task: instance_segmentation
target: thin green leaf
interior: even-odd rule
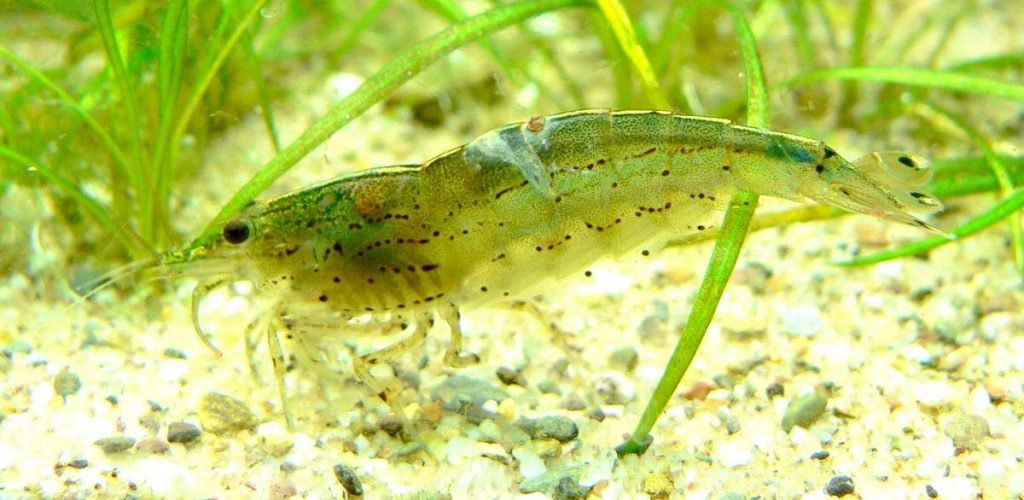
[[[811,31],[807,21],[807,14],[803,0],[783,0],[781,3],[788,22],[790,26],[791,38],[796,52],[799,56],[802,68],[808,70],[817,66],[815,44],[810,40]]]
[[[179,115],[172,133],[170,144],[175,145],[180,144],[191,119],[214,78],[226,59],[250,24],[256,19],[257,15],[267,0],[257,0],[252,4],[224,42],[220,45],[214,44],[217,50],[198,76],[195,84],[192,88],[189,99]],[[171,147],[169,151],[169,174],[173,176],[174,169],[178,147]],[[170,197],[169,191],[162,193],[162,205],[166,206]],[[223,19],[230,19],[232,13],[226,10],[223,14]],[[228,21],[222,21],[223,25]],[[215,39],[220,38],[215,35]]]
[[[611,28],[599,12],[594,12],[590,16],[593,31],[602,45],[602,49],[611,69],[616,91],[615,96],[615,107],[622,109],[631,107],[633,102],[633,88],[632,73],[629,69],[629,62],[621,47],[617,42]]]
[[[660,109],[670,109],[670,105],[661,90],[656,76],[643,47],[637,37],[631,21],[625,9],[619,0],[597,0],[598,5],[605,19],[611,28],[623,52],[637,71],[645,90],[647,97],[654,106]]]
[[[950,233],[957,239],[950,239],[939,236],[923,240],[909,245],[846,261],[837,262],[833,263],[840,266],[863,266],[910,256],[924,252],[961,239],[974,234],[1005,219],[1024,207],[1024,189],[1018,189],[1011,195],[1001,200],[995,205],[954,230]]]
[[[162,19],[158,53],[157,82],[159,104],[158,113],[158,130],[156,136],[156,143],[151,164],[156,172],[153,191],[160,195],[149,203],[154,203],[160,227],[165,230],[160,234],[166,236],[168,218],[164,201],[169,196],[171,181],[170,171],[171,167],[167,152],[171,144],[172,125],[177,115],[176,108],[178,97],[182,84],[183,63],[186,55],[189,13],[188,2],[184,0],[173,0],[167,3]]]
[[[140,229],[143,237],[148,241],[155,241],[156,223],[155,203],[153,203],[153,177],[151,169],[144,168],[142,159],[144,155],[139,134],[141,130],[142,116],[134,81],[129,74],[119,47],[115,29],[107,0],[93,0],[97,26],[103,42],[108,63],[114,74],[124,111],[122,115],[125,121],[125,128],[132,160],[132,168],[139,171],[138,177],[141,182],[135,186],[139,199],[143,200],[140,205]]]
[[[100,142],[112,156],[118,173],[129,179],[133,185],[139,185],[141,181],[139,170],[132,168],[131,164],[124,152],[106,129],[81,105],[69,94],[63,89],[30,64],[0,44],[0,56],[9,61],[33,80],[40,84],[57,96],[59,102],[74,112],[98,138]]]
[[[804,73],[788,81],[786,85],[793,85],[824,80],[852,80],[899,84],[913,86],[948,90],[986,96],[1003,98],[1024,103],[1024,85],[1017,83],[1009,83],[979,76],[913,67],[893,66],[895,67],[845,67],[820,70]]]
[[[863,67],[866,63],[864,48],[866,44],[869,24],[872,18],[871,13],[873,9],[874,0],[859,0],[854,18],[851,43],[849,51],[849,67]],[[842,97],[839,108],[840,120],[846,124],[855,125],[859,122],[852,117],[852,110],[859,100],[860,88],[857,80],[847,80],[842,86]]]
[[[946,68],[947,71],[958,72],[967,72],[983,70],[996,71],[1004,71],[1008,70],[1021,72],[1024,71],[1024,52],[1018,52],[1014,53],[1002,54],[974,59],[965,60],[951,65]]]
[[[332,60],[341,61],[351,50],[359,40],[361,36],[373,23],[387,7],[390,3],[390,0],[376,0],[360,14],[353,25],[332,56]]]
[[[737,190],[733,195],[723,220],[721,232],[716,241],[708,267],[697,294],[689,317],[663,373],[631,437],[616,449],[620,455],[643,452],[651,442],[650,431],[675,391],[682,377],[688,369],[712,320],[723,293],[737,261],[758,201],[758,195],[744,190]],[[744,66],[748,106],[747,123],[751,126],[765,128],[769,126],[767,91],[761,64],[753,34],[741,10],[734,5],[728,4]]]
[[[277,127],[266,78],[262,70],[262,57],[257,52],[254,45],[253,34],[248,30],[244,30],[240,43],[245,55],[246,69],[250,74],[251,80],[256,84],[263,123],[271,140],[275,154],[280,152],[282,148]]]
[[[84,192],[73,182],[67,179],[45,164],[34,161],[6,146],[0,144],[0,156],[39,174],[46,182],[72,199],[101,226],[105,228],[111,234],[127,249],[132,250],[136,256],[145,255],[155,255],[153,249],[140,237],[125,225],[117,222],[107,209],[99,202]]]
[[[587,0],[529,0],[497,7],[459,23],[429,38],[396,58],[368,79],[355,91],[337,104],[266,165],[237,192],[206,227],[192,244],[193,248],[207,244],[216,238],[222,225],[289,169],[338,130],[350,122],[442,56],[483,36],[542,13],[566,7],[591,5]]]

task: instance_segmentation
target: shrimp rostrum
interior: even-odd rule
[[[460,310],[537,291],[553,281],[579,272],[597,259],[639,251],[714,227],[735,189],[794,200],[807,200],[934,230],[917,216],[939,210],[940,202],[919,189],[931,176],[928,162],[904,153],[872,153],[852,163],[818,140],[737,125],[726,120],[685,116],[659,111],[587,110],[537,118],[500,128],[418,166],[384,167],[351,174],[251,206],[223,227],[220,239],[205,246],[164,255],[159,266],[172,276],[193,275],[203,280],[195,291],[193,315],[199,333],[198,303],[206,292],[223,283],[246,280],[273,302],[266,330],[272,358],[283,391],[284,358],[278,337],[338,339],[371,325],[383,333],[406,333],[390,347],[354,359],[355,374],[401,416],[392,388],[371,374],[371,368],[419,346],[437,319],[446,324],[451,334],[444,362],[455,367],[474,358],[461,352]]]

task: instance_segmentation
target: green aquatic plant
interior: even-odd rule
[[[235,1],[201,6],[194,12],[187,1],[171,1],[152,13],[146,2],[135,1],[114,12],[107,0],[94,0],[91,12],[62,10],[59,4],[52,5],[50,13],[75,15],[86,28],[67,43],[67,58],[84,58],[92,45],[101,45],[106,64],[103,70],[90,75],[84,86],[68,70],[44,71],[0,43],[0,57],[23,75],[22,86],[8,89],[7,117],[1,121],[5,141],[0,146],[0,154],[11,162],[4,169],[5,179],[31,184],[36,173],[57,191],[73,200],[135,258],[152,255],[175,239],[169,219],[176,181],[197,158],[183,159],[183,143],[203,143],[209,129],[206,119],[195,119],[202,108],[233,106],[226,95],[210,96],[215,78],[224,77],[225,63],[236,53],[238,71],[258,72],[259,66],[251,49],[249,34],[265,1]],[[270,137],[276,143],[276,131],[263,78],[254,78]],[[108,187],[109,202],[81,187],[101,178]],[[48,120],[47,113],[58,113],[68,109],[81,125]],[[195,20],[212,14],[213,26],[197,25]],[[58,144],[60,154],[48,154],[46,144]],[[236,51],[240,44],[250,48],[241,56]],[[234,105],[249,106],[246,101]]]

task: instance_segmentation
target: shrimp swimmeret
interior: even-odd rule
[[[377,168],[345,176],[254,205],[223,227],[221,238],[207,245],[166,254],[150,269],[170,276],[192,275],[202,279],[194,294],[193,317],[197,332],[206,340],[198,319],[198,304],[209,290],[228,282],[249,281],[275,304],[252,328],[264,326],[281,389],[285,415],[292,422],[284,392],[284,359],[278,335],[284,333],[311,360],[323,361],[314,344],[369,330],[382,335],[404,331],[407,335],[395,344],[354,360],[356,375],[402,415],[392,390],[370,373],[370,367],[407,352],[421,344],[436,318],[448,324],[452,337],[444,361],[456,367],[474,359],[461,353],[460,309],[524,295],[546,282],[578,273],[598,259],[656,247],[665,241],[703,231],[718,223],[731,195],[738,187],[762,195],[821,203],[937,231],[916,216],[940,210],[942,204],[919,188],[931,177],[930,164],[915,156],[901,153],[873,153],[850,163],[821,141],[733,124],[727,120],[685,116],[659,111],[586,110],[532,119],[500,128],[420,165]]]

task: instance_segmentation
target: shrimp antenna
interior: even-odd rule
[[[151,267],[159,262],[158,258],[153,257],[136,261],[122,266],[101,275],[89,281],[82,286],[74,288],[75,292],[81,292],[74,302],[65,309],[65,311],[78,306],[89,299],[95,294],[108,288],[128,277],[134,275],[144,269]]]

